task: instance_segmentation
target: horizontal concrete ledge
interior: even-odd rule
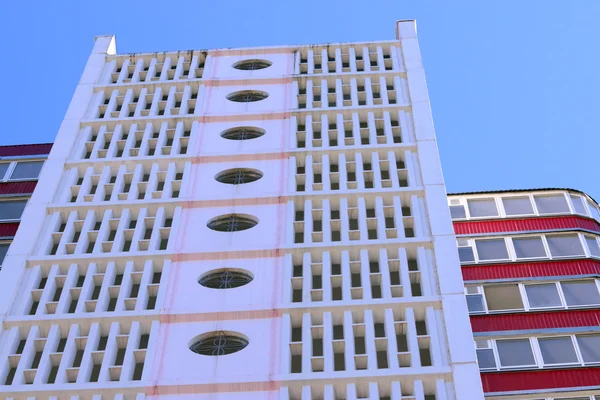
[[[312,311],[327,312],[361,311],[378,309],[393,308],[397,310],[400,307],[424,310],[427,307],[441,308],[441,296],[423,296],[417,297],[378,299],[300,303],[277,303],[273,307],[253,310],[229,310],[213,312],[198,312],[194,313],[186,312],[171,313],[167,310],[138,310],[114,312],[104,312],[93,315],[89,313],[71,314],[49,314],[42,316],[8,316],[3,322],[5,330],[14,326],[25,327],[37,326],[48,329],[53,325],[59,324],[80,324],[86,326],[96,323],[108,327],[114,322],[130,324],[132,320],[148,324],[158,320],[162,324],[171,324],[222,321],[251,320],[281,318],[285,314],[296,315]]]
[[[24,394],[41,398],[60,394],[66,397],[78,395],[82,398],[90,398],[101,391],[104,399],[114,394],[121,393],[125,395],[134,395],[142,392],[148,396],[196,394],[231,392],[277,391],[282,387],[298,387],[306,385],[309,380],[312,385],[342,385],[372,382],[386,384],[392,381],[411,382],[415,380],[439,379],[452,380],[452,371],[450,366],[431,367],[410,367],[395,369],[366,370],[307,373],[248,376],[246,381],[235,381],[216,383],[199,384],[196,382],[174,381],[164,382],[152,380],[144,381],[104,382],[79,384],[75,383],[56,385],[53,390],[48,388],[49,385],[38,385],[4,386],[0,388],[0,393],[4,393],[3,398],[20,397]]]
[[[352,251],[359,247],[363,249],[397,249],[409,246],[417,246],[429,248],[433,247],[433,239],[429,236],[419,238],[406,238],[402,241],[398,239],[350,241],[346,242],[320,243],[296,244],[286,244],[276,249],[263,249],[235,251],[192,253],[177,253],[172,251],[148,252],[97,253],[57,257],[53,256],[31,257],[27,261],[29,267],[38,265],[42,267],[49,267],[55,264],[64,263],[94,263],[124,260],[130,261],[141,260],[152,260],[158,262],[169,260],[176,262],[231,259],[282,257],[287,254],[295,254],[299,256],[313,249],[318,250]]]

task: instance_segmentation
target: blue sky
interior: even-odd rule
[[[373,1],[309,0],[298,1],[234,0],[226,2],[109,0],[100,2],[65,0],[49,2],[4,2],[0,7],[0,32],[3,38],[3,60],[0,65],[4,93],[0,115],[4,126],[0,144],[48,142],[53,140],[93,44],[94,35],[113,33],[117,35],[117,49],[119,53],[167,50],[394,39],[394,20],[416,18],[437,133],[447,187],[450,192],[535,187],[570,187],[580,189],[600,200],[600,188],[597,182],[596,163],[599,145],[597,117],[600,104],[600,86],[598,49],[600,1],[514,0],[429,1],[425,0],[377,0]]]

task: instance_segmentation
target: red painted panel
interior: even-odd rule
[[[471,324],[473,332],[488,332],[517,330],[540,329],[575,327],[584,327],[600,326],[600,310],[572,310],[545,312],[509,314],[483,315],[474,315],[470,317]]]
[[[457,235],[493,233],[519,232],[526,231],[549,231],[559,229],[572,229],[577,228],[600,232],[600,224],[594,220],[585,217],[575,216],[562,216],[560,217],[541,217],[518,219],[488,220],[480,221],[459,221],[453,222],[454,230]]]
[[[521,263],[499,264],[464,266],[461,268],[464,281],[505,279],[518,278],[553,276],[579,275],[590,274],[600,274],[600,261],[589,259],[581,259],[577,260],[548,261],[531,263]]]
[[[38,181],[25,181],[23,182],[12,182],[0,183],[0,194],[4,195],[7,194],[29,194],[33,193],[33,191]]]
[[[486,393],[532,390],[583,387],[600,385],[600,368],[575,368],[573,369],[525,371],[484,373],[481,375],[484,391]]]
[[[19,223],[3,223],[5,224],[0,224],[0,237],[11,237],[15,235],[19,226]]]
[[[52,147],[52,143],[47,143],[43,144],[34,144],[20,145],[4,146],[0,146],[0,157],[15,156],[40,155],[44,155],[49,154]]]

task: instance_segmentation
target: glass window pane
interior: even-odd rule
[[[517,258],[526,258],[547,257],[546,253],[541,237],[537,236],[533,237],[513,238],[513,246],[514,246]]]
[[[0,265],[1,265],[6,255],[10,244],[6,243],[4,244],[0,244]]]
[[[600,221],[600,214],[598,210],[594,204],[592,202],[588,201],[588,207],[590,211],[593,218],[599,221]]]
[[[595,363],[600,362],[600,335],[584,335],[580,336],[575,336],[584,362],[587,363]]]
[[[38,178],[40,172],[43,165],[43,161],[37,161],[33,162],[19,162],[16,166],[11,175],[10,179],[14,180],[19,179],[34,179]]]
[[[491,285],[483,287],[489,311],[504,310],[519,310],[523,309],[523,304],[520,292],[517,284],[506,284],[502,285]]]
[[[475,241],[478,254],[480,260],[503,260],[508,259],[508,254],[506,246],[504,239],[486,239],[482,240],[477,240]]]
[[[21,216],[26,204],[26,201],[18,201],[0,202],[0,220],[13,220],[20,219]]]
[[[503,206],[504,204],[505,213],[508,215],[516,215],[533,214],[533,208],[529,197],[508,197],[502,198]]]
[[[464,206],[460,205],[456,205],[458,206],[450,206],[451,219],[455,219],[466,218],[466,212]]]
[[[591,280],[586,281],[562,282],[561,285],[566,302],[568,306],[589,305],[595,305],[600,304],[600,296],[595,281]]]
[[[535,365],[535,361],[530,343],[528,339],[516,339],[514,340],[499,340],[496,342],[501,366],[505,367],[518,366],[524,366]]]
[[[474,262],[475,260],[473,251],[471,247],[460,247],[458,248],[459,258],[460,262]]]
[[[557,337],[555,338],[540,338],[538,341],[544,363],[545,364],[561,364],[574,363],[578,362],[577,356],[572,342],[571,337]]]
[[[550,284],[525,285],[525,289],[529,303],[532,308],[554,307],[558,307],[562,305],[556,285],[553,283]]]
[[[486,349],[484,350],[477,350],[477,358],[480,370],[481,369],[488,369],[492,368],[495,369],[496,367],[496,363],[494,358],[493,351],[490,349]]]
[[[540,214],[560,213],[566,213],[570,212],[569,208],[564,195],[560,194],[561,195],[539,196],[534,196],[535,202],[537,207]]]
[[[5,176],[8,169],[10,165],[10,163],[0,163],[0,180],[4,179]]]
[[[588,246],[589,251],[592,256],[600,257],[600,247],[598,244],[598,242],[594,236],[585,236],[585,239]]]
[[[554,257],[561,256],[578,256],[585,255],[580,241],[578,235],[547,235],[547,240],[551,255]]]
[[[481,295],[467,295],[466,297],[467,301],[468,309],[471,312],[480,312],[485,311],[484,309],[483,300],[483,296]]]
[[[496,206],[495,201],[492,197],[492,199],[473,199],[467,200],[470,214],[471,217],[476,217],[497,216],[498,212]]]
[[[577,213],[587,215],[583,201],[583,199],[579,196],[574,195],[570,195],[570,198],[573,205],[573,208],[576,214]]]

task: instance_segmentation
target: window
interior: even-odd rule
[[[10,243],[0,243],[0,265],[2,265],[4,258],[5,258],[10,245]]]
[[[588,207],[590,211],[593,218],[599,221],[600,221],[600,214],[597,207],[592,203],[593,202],[588,201]]]
[[[570,256],[583,256],[584,254],[583,248],[580,240],[579,239],[578,235],[550,235],[546,237],[550,251],[550,252],[553,257]]]
[[[469,211],[471,217],[483,217],[498,216],[498,213],[495,201],[492,197],[491,199],[471,199],[467,200]]]
[[[476,348],[478,364],[480,369],[496,369],[496,363],[493,350],[490,345],[490,341],[486,340],[476,340]]]
[[[551,283],[545,284],[524,285],[530,307],[533,308],[562,307],[562,302],[559,295],[557,287],[555,283]]]
[[[3,180],[5,176],[8,169],[9,169],[10,163],[0,163],[0,180]]]
[[[240,287],[250,283],[253,279],[252,275],[248,272],[245,271],[226,269],[209,272],[201,277],[198,282],[202,286],[213,289],[228,289]]]
[[[244,90],[245,91],[240,91],[232,93],[227,95],[227,99],[234,102],[239,102],[244,103],[255,102],[263,100],[268,97],[268,93],[260,91]]]
[[[457,205],[455,206],[450,206],[451,219],[455,219],[466,218],[466,214],[465,207],[462,205]]]
[[[578,359],[572,339],[569,335],[565,337],[539,338],[538,342],[543,360],[543,364],[567,364],[578,363]]]
[[[533,208],[529,197],[503,197],[502,200],[504,207],[506,215],[518,215],[533,214]]]
[[[221,232],[230,232],[243,231],[251,228],[257,225],[258,221],[253,217],[247,215],[239,214],[231,214],[217,217],[210,221],[209,221],[207,225],[210,229]]]
[[[502,285],[491,285],[483,287],[487,303],[488,310],[492,311],[507,310],[520,310],[524,309],[518,284],[506,284]]]
[[[591,280],[585,281],[574,281],[561,283],[562,289],[567,305],[570,306],[595,305],[600,304],[600,295],[595,281]]]
[[[248,340],[244,337],[242,335],[223,332],[213,332],[202,336],[190,346],[190,350],[198,354],[209,356],[220,356],[235,353],[244,349],[248,344]]]
[[[238,127],[236,128],[229,129],[221,133],[221,137],[230,140],[248,140],[258,138],[265,134],[265,130],[259,128],[253,127]]]
[[[496,343],[501,367],[531,366],[536,365],[531,345],[529,339],[510,339],[508,340],[497,340]]]
[[[542,240],[540,236],[534,237],[517,237],[513,238],[513,244],[517,258],[533,258],[546,257],[546,252]]]
[[[584,363],[596,363],[600,362],[600,335],[577,335],[576,338]]]
[[[572,195],[570,195],[570,198],[573,205],[574,212],[580,214],[587,215],[583,200],[580,196]]]
[[[18,162],[11,175],[10,178],[12,180],[37,179],[38,177],[44,162],[42,161],[33,161],[31,162]]]
[[[483,297],[478,287],[474,286],[467,286],[465,288],[467,304],[469,312],[484,312],[485,310],[484,302]]]
[[[586,236],[588,235],[584,236],[589,249],[590,253],[591,256],[600,257],[600,248],[597,241],[596,237],[592,236]]]
[[[258,70],[267,68],[273,64],[269,61],[265,60],[252,59],[250,60],[244,60],[233,64],[233,68],[240,70]]]
[[[558,195],[534,196],[535,202],[537,207],[540,214],[567,213],[571,212],[570,211],[564,195],[560,194]]]
[[[475,241],[479,260],[503,260],[508,259],[508,254],[506,244],[503,238],[498,239],[491,239],[477,240]]]
[[[218,182],[228,184],[237,185],[254,182],[260,179],[264,175],[260,171],[253,169],[230,169],[221,172],[214,177]]]
[[[27,202],[26,200],[22,200],[18,201],[12,201],[0,202],[0,220],[18,220],[21,216]]]
[[[474,262],[475,260],[473,250],[471,247],[459,247],[458,250],[459,258],[460,262]]]

